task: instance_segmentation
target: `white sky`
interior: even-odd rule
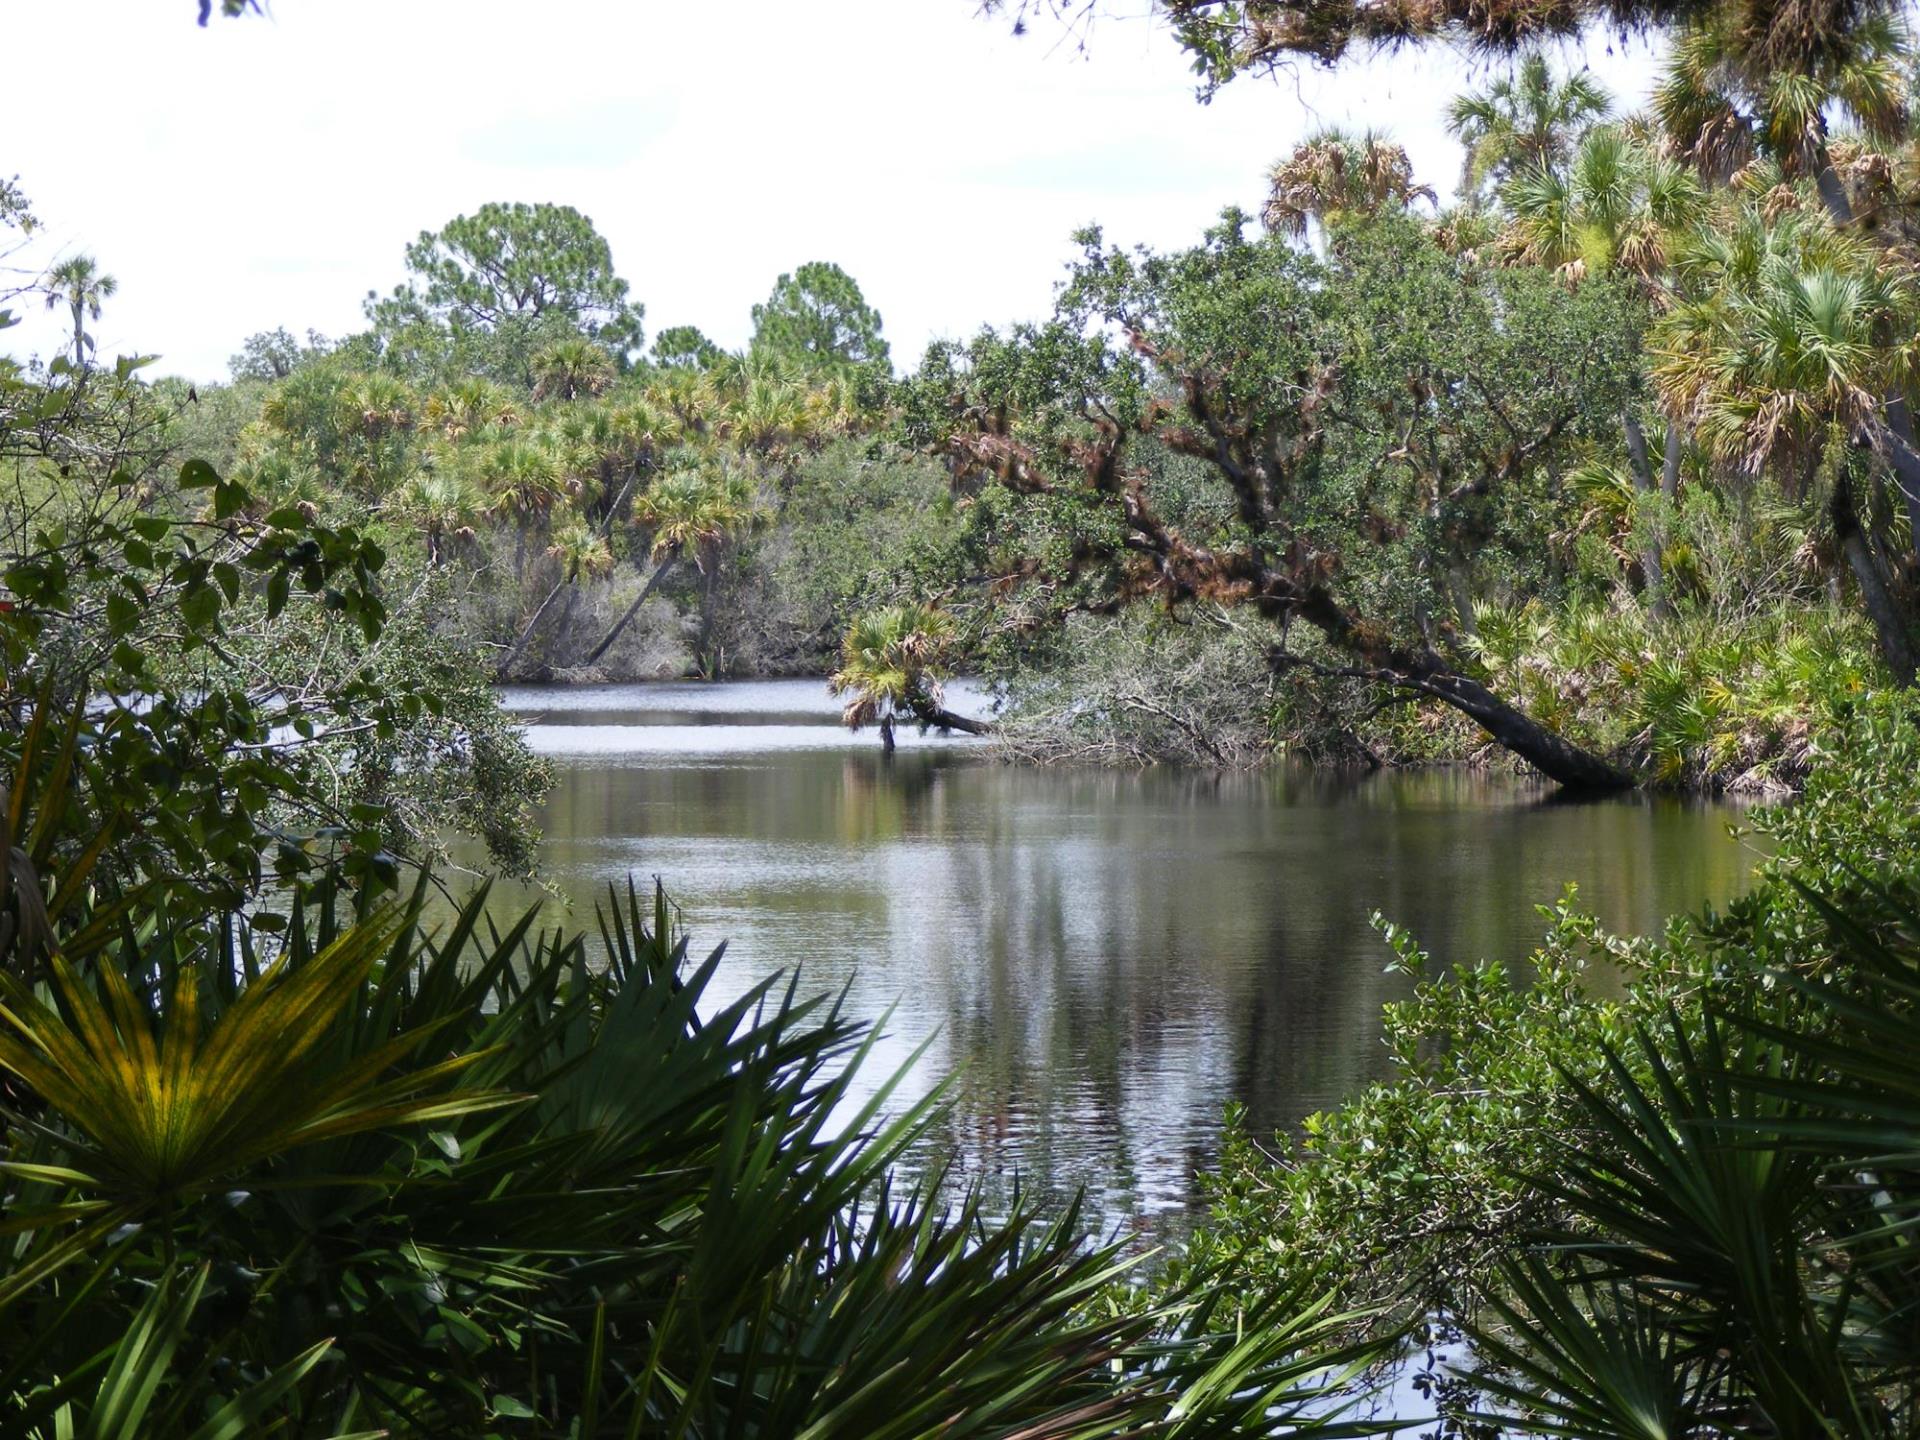
[[[362,296],[397,284],[409,239],[489,200],[571,203],[593,218],[647,313],[647,333],[690,322],[730,348],[746,341],[750,310],[780,272],[817,258],[843,264],[882,313],[897,364],[911,364],[928,339],[1045,312],[1076,227],[1097,220],[1116,242],[1190,243],[1227,202],[1257,208],[1264,167],[1310,130],[1329,123],[1385,128],[1409,148],[1421,178],[1446,194],[1456,181],[1460,154],[1439,123],[1444,103],[1475,75],[1459,56],[1431,50],[1273,82],[1245,77],[1203,108],[1173,41],[1149,19],[1104,21],[1086,58],[1047,30],[1014,40],[1004,21],[976,19],[975,0],[513,0],[271,0],[271,16],[195,27],[192,0],[5,1],[7,84],[0,117],[0,176],[17,172],[46,228],[34,260],[89,250],[121,283],[99,329],[99,353],[159,352],[159,372],[219,380],[245,335],[276,326],[340,335],[360,328]],[[1597,41],[1569,54],[1634,103],[1649,85],[1650,54]],[[65,328],[39,313],[0,341],[16,355],[59,347]]]

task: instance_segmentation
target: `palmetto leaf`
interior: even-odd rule
[[[259,1433],[276,1408],[327,1355],[331,1342],[320,1341],[231,1396],[195,1426],[192,1387],[182,1386],[176,1361],[207,1284],[208,1270],[202,1265],[181,1285],[173,1273],[163,1275],[120,1335],[98,1356],[106,1369],[91,1397],[80,1399],[82,1373],[32,1395],[10,1418],[24,1440],[149,1440],[159,1436],[178,1436],[185,1440],[240,1440]]]
[[[151,1007],[115,964],[103,964],[91,985],[62,957],[52,962],[59,1009],[10,976],[0,976],[0,1066],[18,1077],[75,1131],[89,1186],[139,1205],[195,1194],[254,1162],[299,1145],[373,1129],[444,1119],[512,1103],[502,1093],[435,1094],[482,1056],[473,1052],[415,1068],[400,1069],[433,1034],[431,1025],[403,1033],[343,1063],[319,1054],[322,1042],[404,922],[391,911],[353,929],[303,964],[284,957],[244,989],[210,1026],[201,1021],[203,977],[193,964],[179,967],[164,1007]]]

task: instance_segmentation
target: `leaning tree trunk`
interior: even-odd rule
[[[620,617],[608,632],[586,657],[586,663],[590,665],[596,663],[635,617],[663,579],[676,563],[675,557],[669,556],[661,561],[647,581],[636,599]]]
[[[1666,617],[1672,613],[1667,597],[1662,564],[1663,526],[1646,532],[1640,552],[1640,561],[1649,607],[1656,616]],[[1650,464],[1644,433],[1638,417],[1629,411],[1623,415],[1632,484],[1637,500],[1643,501],[1655,495],[1655,481]],[[1636,515],[1636,528],[1643,528],[1646,517]]]
[[[914,716],[922,725],[943,730],[956,730],[966,734],[980,736],[991,733],[991,726],[987,722],[957,714],[931,702],[923,702],[913,705]]]
[[[1473,719],[1494,741],[1557,783],[1575,790],[1617,790],[1631,788],[1638,782],[1631,775],[1603,758],[1586,751],[1503,700],[1480,683],[1440,665],[1421,680],[1416,687]]]
[[[1842,551],[1860,589],[1863,605],[1873,623],[1883,656],[1898,685],[1904,688],[1913,686],[1917,667],[1907,625],[1892,597],[1877,560],[1856,515],[1852,485],[1844,470],[1836,480],[1829,506],[1830,517]]]
[[[1553,781],[1574,790],[1605,791],[1633,788],[1638,782],[1632,775],[1602,757],[1584,749],[1504,701],[1481,683],[1460,673],[1430,648],[1408,649],[1389,643],[1374,625],[1351,616],[1323,587],[1287,603],[1285,610],[1314,626],[1331,644],[1364,664],[1332,672],[1430,696],[1472,719],[1496,743]],[[1269,661],[1277,670],[1303,666],[1325,672],[1329,669],[1278,650]]]
[[[553,601],[569,583],[564,575],[548,592],[501,661],[497,670],[497,679],[504,681],[509,679],[512,669],[517,663],[545,613]]]

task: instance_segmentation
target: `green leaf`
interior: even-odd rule
[[[218,589],[202,580],[188,586],[181,596],[180,607],[183,620],[192,630],[203,631],[215,624],[221,608],[221,599]]]

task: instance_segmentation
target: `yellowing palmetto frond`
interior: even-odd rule
[[[393,1073],[431,1038],[431,1028],[404,1033],[343,1063],[332,1059],[322,1043],[402,924],[391,913],[356,927],[302,965],[283,959],[249,984],[210,1026],[202,1020],[202,977],[192,963],[179,966],[163,1008],[154,1006],[111,961],[97,966],[97,988],[59,956],[51,962],[61,1009],[45,1002],[15,976],[0,974],[0,1067],[15,1076],[78,1133],[74,1182],[136,1207],[203,1192],[250,1163],[301,1145],[338,1136],[464,1114],[509,1103],[503,1094],[433,1094],[481,1056],[476,1053]]]

